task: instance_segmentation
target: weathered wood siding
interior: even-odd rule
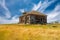
[[[23,16],[19,18],[19,23],[28,24],[46,24],[47,22],[47,16],[45,15],[36,15],[40,13],[36,12],[37,13],[34,12],[31,12],[31,15],[29,12],[28,16],[27,13],[23,14]],[[32,16],[32,13],[34,13],[36,14],[33,14]],[[29,16],[29,14],[30,14],[30,15]]]

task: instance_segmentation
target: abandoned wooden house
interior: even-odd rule
[[[24,12],[22,16],[19,17],[19,23],[26,24],[46,24],[47,22],[47,15],[41,13],[36,11],[32,11],[30,12]]]

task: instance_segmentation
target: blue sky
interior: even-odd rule
[[[19,16],[21,16],[23,12],[28,12],[33,10],[36,11],[43,13],[47,15],[47,22],[59,21],[60,23],[60,0],[0,0],[0,24],[5,24],[10,23],[8,24],[13,23],[18,23],[19,21]]]

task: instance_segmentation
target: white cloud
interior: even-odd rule
[[[11,20],[5,19],[7,18],[0,17],[0,24],[7,24],[18,23],[19,22],[19,18],[18,17],[17,19],[15,15],[14,18],[13,16]]]
[[[26,11],[23,9],[18,10],[23,13],[24,12]]]
[[[46,14],[49,16],[47,18],[48,22],[52,22],[55,21],[60,20],[60,18],[59,20],[60,16],[58,15],[60,15],[60,11],[58,10],[60,10],[59,7],[60,9],[60,5],[57,5],[54,10],[50,13]],[[57,18],[58,16],[59,18]]]
[[[4,12],[5,17],[1,17],[0,15],[0,24],[6,24],[17,23],[19,22],[19,18],[16,17],[18,16],[14,16],[10,19],[11,20],[7,19],[11,17],[11,14],[9,10],[5,4],[5,0],[0,0],[0,4],[5,10],[5,14]]]
[[[47,7],[56,1],[57,0],[53,0],[51,1],[45,0],[42,4],[38,11],[44,12]]]
[[[6,18],[10,18],[11,16],[9,9],[7,8],[5,4],[5,0],[0,0],[0,5],[5,9],[6,13],[5,12]]]
[[[32,9],[33,10],[37,11],[37,10],[41,12],[44,12],[47,7],[56,1],[57,0],[53,0],[49,2],[48,0],[45,0],[42,4],[41,1],[36,5],[35,3]]]
[[[41,5],[41,1],[36,5],[35,3],[33,9],[31,10],[35,10],[35,11],[39,9]]]

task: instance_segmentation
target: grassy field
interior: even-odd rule
[[[15,24],[8,24],[2,25],[1,23],[0,28],[0,40],[60,40],[60,24],[53,24],[41,25],[37,24],[39,25],[27,25]]]

